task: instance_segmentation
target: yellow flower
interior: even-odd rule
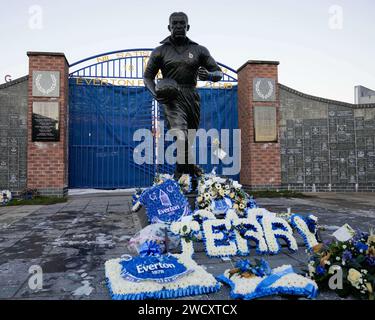
[[[370,282],[366,282],[366,286],[369,293],[372,294],[373,293],[373,289],[371,283]]]
[[[219,192],[220,196],[224,196],[225,194],[224,190],[222,188]]]
[[[199,204],[200,203],[204,200],[203,199],[202,196],[198,196],[197,200]]]
[[[357,288],[359,285],[360,281],[362,277],[362,274],[358,271],[355,269],[351,268],[349,271],[348,276],[348,280],[353,286]]]
[[[234,204],[233,207],[233,209],[237,210],[238,208],[238,204]]]
[[[229,195],[232,200],[235,196],[235,193],[231,192],[233,193],[229,193],[231,194]]]
[[[368,238],[367,244],[368,242],[369,246],[371,243],[375,243],[375,235],[370,235]]]

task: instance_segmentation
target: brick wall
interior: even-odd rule
[[[68,117],[68,81],[69,67],[64,54],[58,53],[47,53],[29,52],[29,72],[28,95],[29,99],[28,104],[28,173],[27,184],[28,188],[38,189],[41,194],[45,195],[66,196],[68,187],[68,137],[67,133]],[[32,114],[33,102],[59,102],[59,114],[60,142],[32,142]],[[33,77],[33,71],[60,71],[60,97],[56,98],[38,97],[33,97],[32,93]]]
[[[281,175],[280,146],[279,142],[273,143],[255,143],[254,120],[254,106],[275,106],[277,111],[277,129],[280,120],[279,103],[279,92],[278,85],[276,85],[276,100],[273,102],[259,102],[253,101],[253,82],[254,78],[270,78],[274,79],[276,84],[278,83],[278,62],[268,61],[247,61],[238,71],[238,102],[239,124],[242,134],[242,144],[241,183],[254,189],[259,188],[263,189],[268,188],[276,188],[281,185]]]

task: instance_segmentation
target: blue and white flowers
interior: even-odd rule
[[[193,220],[181,222],[173,223],[171,227],[172,232],[183,237],[184,230],[190,232],[191,227],[194,226],[196,232],[201,231],[207,254],[212,257],[225,257],[239,255],[247,255],[250,253],[249,248],[249,241],[255,242],[257,252],[261,254],[276,254],[280,252],[281,248],[280,240],[285,242],[290,251],[294,252],[298,249],[298,245],[294,236],[292,227],[286,220],[265,212],[261,215],[253,213],[247,218],[239,218],[235,210],[231,209],[227,211],[226,219],[212,219],[212,216],[201,210],[199,214],[193,215]],[[305,221],[303,217],[295,215],[293,219],[298,225],[300,234],[308,246],[317,241],[314,234],[310,230],[302,227],[304,224],[298,224],[302,221]],[[311,230],[315,230],[316,220],[310,220],[310,226]],[[192,255],[193,244],[189,242],[188,255]],[[185,248],[185,242],[181,243]],[[200,216],[205,214],[205,218]]]
[[[0,203],[3,205],[7,205],[12,199],[12,193],[8,190],[2,190],[0,194]]]
[[[269,265],[265,260],[261,260],[254,264],[247,260],[243,260],[236,264],[235,268],[226,270],[223,275],[219,276],[218,280],[231,286],[231,297],[235,299],[240,299],[249,300],[272,295],[284,294],[302,296],[313,299],[318,295],[318,285],[312,280],[297,274],[290,265],[284,265],[275,269],[271,269]]]
[[[199,181],[198,189],[197,206],[200,209],[205,209],[211,211],[216,215],[225,214],[228,209],[232,209],[236,210],[237,214],[244,217],[245,211],[248,207],[252,208],[257,207],[255,200],[243,191],[241,184],[233,180],[219,177],[212,173],[210,174],[203,175]]]
[[[183,266],[183,269],[190,270],[175,278],[172,277],[172,281],[162,282],[148,279],[143,281],[141,280],[137,282],[130,280],[124,274],[123,270],[125,261],[122,258],[110,260],[105,263],[105,273],[111,295],[114,300],[134,300],[157,299],[166,299],[205,294],[216,292],[222,287],[213,276],[206,271],[194,261],[190,258],[182,255],[169,255],[179,265]],[[149,264],[149,268],[156,269],[161,268],[158,263]],[[173,269],[169,266],[173,263],[163,263],[164,269]],[[143,272],[146,268],[140,267],[138,269]]]

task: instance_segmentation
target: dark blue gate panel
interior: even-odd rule
[[[84,84],[76,85],[76,79],[72,78],[69,85],[70,95],[69,132],[69,188],[95,188],[106,189],[144,187],[151,185],[154,177],[155,165],[136,165],[133,160],[133,151],[137,144],[133,142],[133,133],[140,128],[152,130],[153,116],[153,100],[148,91],[143,87],[114,86],[106,85],[101,86]],[[151,150],[154,147],[152,141]]]
[[[219,131],[223,129],[229,129],[230,135],[229,155],[233,157],[233,129],[238,129],[237,89],[237,86],[233,86],[232,88],[224,89],[220,89],[200,88],[199,93],[201,97],[201,118],[200,127],[208,131],[213,128]],[[210,172],[215,166],[217,169],[217,174],[223,174],[223,163],[216,164],[212,164],[211,154],[212,142],[209,138],[207,146],[203,151],[207,153],[208,164],[201,165],[205,172]],[[197,145],[196,153],[199,155],[199,145]],[[239,175],[230,177],[235,179],[239,179]]]

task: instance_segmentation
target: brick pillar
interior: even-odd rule
[[[68,185],[68,136],[67,132],[68,118],[68,83],[69,65],[64,54],[62,53],[28,52],[29,62],[28,107],[28,166],[27,187],[33,189],[37,189],[41,195],[57,196],[61,197],[67,195]],[[54,136],[58,138],[47,137],[49,133],[43,135],[43,128],[37,130],[40,130],[37,138],[33,137],[33,108],[36,110],[43,110],[43,117],[46,113],[50,117],[49,111],[53,109],[53,114],[59,114],[58,124],[59,134]]]
[[[238,101],[239,127],[242,132],[242,145],[241,184],[254,190],[259,189],[276,189],[280,187],[281,183],[281,161],[279,137],[279,123],[280,119],[279,102],[278,73],[278,68],[279,62],[271,61],[247,61],[238,71]],[[277,137],[275,141],[259,142],[255,142],[254,110],[257,106],[267,107],[271,107],[273,113],[276,106],[276,133]]]

